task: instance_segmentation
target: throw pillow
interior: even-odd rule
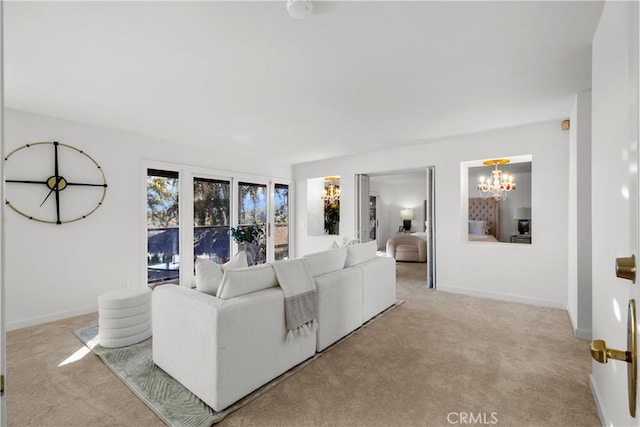
[[[354,245],[359,243],[359,239],[354,239],[356,238],[351,239],[346,236],[344,236],[340,239],[334,239],[332,243],[330,245],[328,249],[335,249],[346,246]]]
[[[215,296],[222,281],[225,270],[232,270],[247,267],[247,259],[245,251],[240,251],[233,259],[222,265],[218,264],[211,260],[200,258],[196,258],[195,269],[195,274],[196,290],[211,295]]]
[[[209,259],[197,258],[195,265],[195,274],[196,290],[212,295],[215,295],[223,276],[222,266]]]
[[[241,268],[248,267],[247,256],[246,251],[239,251],[234,258],[229,261],[222,266],[223,270],[228,269],[236,269]]]
[[[469,234],[480,235],[486,234],[485,233],[485,222],[483,221],[469,220]]]
[[[227,269],[224,274],[222,282],[217,293],[217,297],[221,299],[228,299],[269,288],[277,286],[278,284],[274,269],[271,264],[262,264],[260,265],[237,269]]]

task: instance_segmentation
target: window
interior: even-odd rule
[[[242,227],[246,225],[256,224],[261,226],[263,233],[257,245],[250,245],[254,253],[254,262],[257,264],[266,262],[267,258],[266,249],[266,242],[267,232],[266,228],[267,218],[267,186],[263,184],[257,184],[240,182],[238,185],[239,191],[239,209],[238,226]]]
[[[179,180],[177,172],[153,169],[148,169],[146,187],[147,204],[146,208],[147,226],[147,283],[154,283],[168,282],[177,283],[179,278]]]
[[[146,258],[146,265],[141,266],[146,272],[147,284],[152,287],[166,283],[177,284],[189,287],[194,285],[195,263],[198,258],[208,259],[220,264],[227,262],[242,248],[235,244],[231,236],[231,228],[256,225],[263,231],[258,242],[245,248],[252,264],[260,264],[268,261],[288,259],[292,252],[291,232],[289,227],[290,203],[290,184],[282,180],[273,181],[265,177],[257,177],[258,182],[251,182],[253,178],[235,176],[226,172],[159,162],[148,161],[144,166],[145,191],[144,212],[146,225],[144,251],[141,256]]]
[[[223,263],[228,261],[230,257],[230,196],[231,186],[229,181],[225,181],[199,178],[194,178],[193,199],[194,221],[194,256],[213,260],[217,263]]]
[[[280,184],[275,184],[274,191],[274,254],[275,260],[289,259],[289,205],[288,201],[289,197],[289,189],[288,185]]]

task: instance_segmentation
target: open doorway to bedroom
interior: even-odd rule
[[[356,175],[356,236],[363,242],[376,240],[379,251],[394,257],[400,266],[424,273],[426,284],[430,287],[435,287],[435,211],[434,207],[435,199],[434,189],[435,167],[423,167],[414,169],[369,173]]]

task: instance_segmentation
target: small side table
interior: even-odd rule
[[[127,346],[141,342],[150,337],[152,333],[151,322],[151,297],[152,291],[148,288],[140,289],[122,289],[113,291],[100,295],[98,299],[99,313],[99,344],[103,347],[111,348]]]
[[[531,235],[512,235],[510,239],[511,243],[531,244]]]

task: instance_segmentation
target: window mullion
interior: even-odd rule
[[[193,174],[185,169],[180,171],[180,197],[179,202],[180,218],[180,222],[179,226],[180,230],[180,286],[192,287],[194,266],[194,249],[193,245],[194,237],[193,224],[194,226],[193,203],[194,194],[193,189]]]
[[[238,227],[239,221],[239,183],[238,179],[233,178],[231,183],[232,187],[231,195],[230,220],[230,227],[234,228]],[[237,254],[238,250],[238,246],[236,242],[230,237],[230,243],[232,250],[230,256],[231,259]]]
[[[266,240],[267,256],[267,261],[270,262],[274,261],[275,257],[274,255],[275,251],[274,235],[275,229],[274,203],[275,183],[272,181],[270,181],[267,187],[267,231],[266,229],[267,236]]]

